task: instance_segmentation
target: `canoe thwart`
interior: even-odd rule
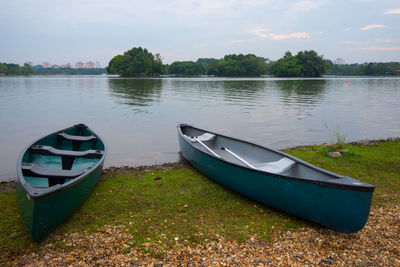
[[[66,178],[71,179],[78,177],[83,174],[87,172],[90,168],[83,169],[77,170],[56,170],[44,168],[32,163],[22,163],[21,165],[22,171],[24,176],[38,177],[53,179],[61,178],[66,179]]]
[[[206,145],[199,139],[197,137],[193,137],[193,139],[203,146],[205,148],[212,154],[218,158],[221,158],[221,156],[220,156],[210,148]]]
[[[33,153],[37,154],[55,156],[69,157],[74,158],[76,157],[81,158],[85,158],[94,159],[103,157],[104,151],[96,150],[77,151],[63,150],[57,149],[51,146],[39,145],[34,145],[30,147],[30,151]]]
[[[86,142],[92,142],[97,140],[97,137],[93,135],[88,136],[84,136],[70,135],[63,132],[59,133],[58,132],[58,136],[63,139],[71,141]]]
[[[82,142],[95,142],[97,139],[97,137],[93,135],[87,136],[74,135],[70,135],[64,132],[59,132],[57,137],[66,140],[68,140],[72,142],[72,150],[77,151],[79,151],[80,147]]]
[[[245,160],[241,157],[235,153],[233,152],[229,149],[225,147],[222,147],[221,149],[226,151],[234,157],[243,163],[247,166],[254,169],[258,169],[257,168],[247,161]]]

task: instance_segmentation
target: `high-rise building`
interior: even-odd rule
[[[96,68],[101,68],[100,62],[98,61],[96,61]]]
[[[79,61],[79,62],[76,63],[75,66],[76,69],[85,68],[85,64],[84,63]]]
[[[72,68],[72,65],[70,63],[68,63],[60,66],[63,68]]]
[[[42,65],[43,68],[50,68],[51,66],[52,65],[48,62],[43,62]]]
[[[91,61],[90,61],[86,63],[86,67],[87,69],[91,69],[95,68],[95,63]]]

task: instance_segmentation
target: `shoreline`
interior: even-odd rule
[[[146,165],[133,166],[125,165],[112,165],[108,167],[103,169],[102,175],[106,173],[111,171],[115,171],[121,169],[128,169],[133,171],[137,171],[147,169],[155,168],[164,166],[171,165],[187,164],[185,160],[181,157],[178,161],[174,162],[169,162],[161,163]],[[400,137],[390,137],[385,139],[364,139],[356,141],[345,143],[345,145],[359,145],[370,146],[379,143],[390,141],[400,141]],[[1,184],[14,183],[16,182],[18,177],[14,176],[15,177],[0,178],[0,193],[1,191]],[[293,150],[310,146],[325,145],[329,143],[324,143],[320,144],[301,145],[297,146],[289,147],[283,149],[279,149],[280,151],[287,150]]]

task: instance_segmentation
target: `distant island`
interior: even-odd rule
[[[160,54],[154,55],[145,48],[139,47],[134,47],[123,54],[115,56],[109,63],[106,71],[111,74],[117,74],[123,77],[153,77],[161,75],[191,76],[207,75],[229,77],[258,77],[264,75],[270,75],[278,77],[320,77],[325,74],[332,75],[400,75],[400,62],[380,63],[348,64],[344,64],[340,60],[334,63],[333,61],[325,59],[313,50],[300,51],[295,55],[288,51],[284,56],[276,61],[272,61],[268,59],[251,54],[230,54],[221,59],[209,58],[199,58],[196,62],[192,61],[175,61],[170,65],[162,63]]]

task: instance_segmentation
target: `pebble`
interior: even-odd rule
[[[66,266],[70,265],[79,266],[167,266],[193,265],[212,266],[218,265],[275,266],[281,265],[289,266],[400,266],[400,249],[398,243],[400,236],[400,210],[395,206],[385,208],[373,208],[366,226],[361,231],[351,234],[338,233],[325,228],[307,227],[296,230],[281,232],[275,232],[271,241],[261,240],[256,236],[249,236],[245,242],[239,243],[233,240],[226,240],[223,235],[215,235],[215,238],[201,243],[187,244],[176,237],[175,242],[166,252],[164,243],[159,240],[149,241],[145,244],[145,249],[135,245],[134,237],[127,232],[124,226],[106,226],[95,233],[78,233],[58,235],[57,246],[41,246],[36,254],[29,251],[16,256],[6,265],[21,266]],[[160,258],[152,257],[159,251]],[[144,252],[152,250],[153,254]]]

